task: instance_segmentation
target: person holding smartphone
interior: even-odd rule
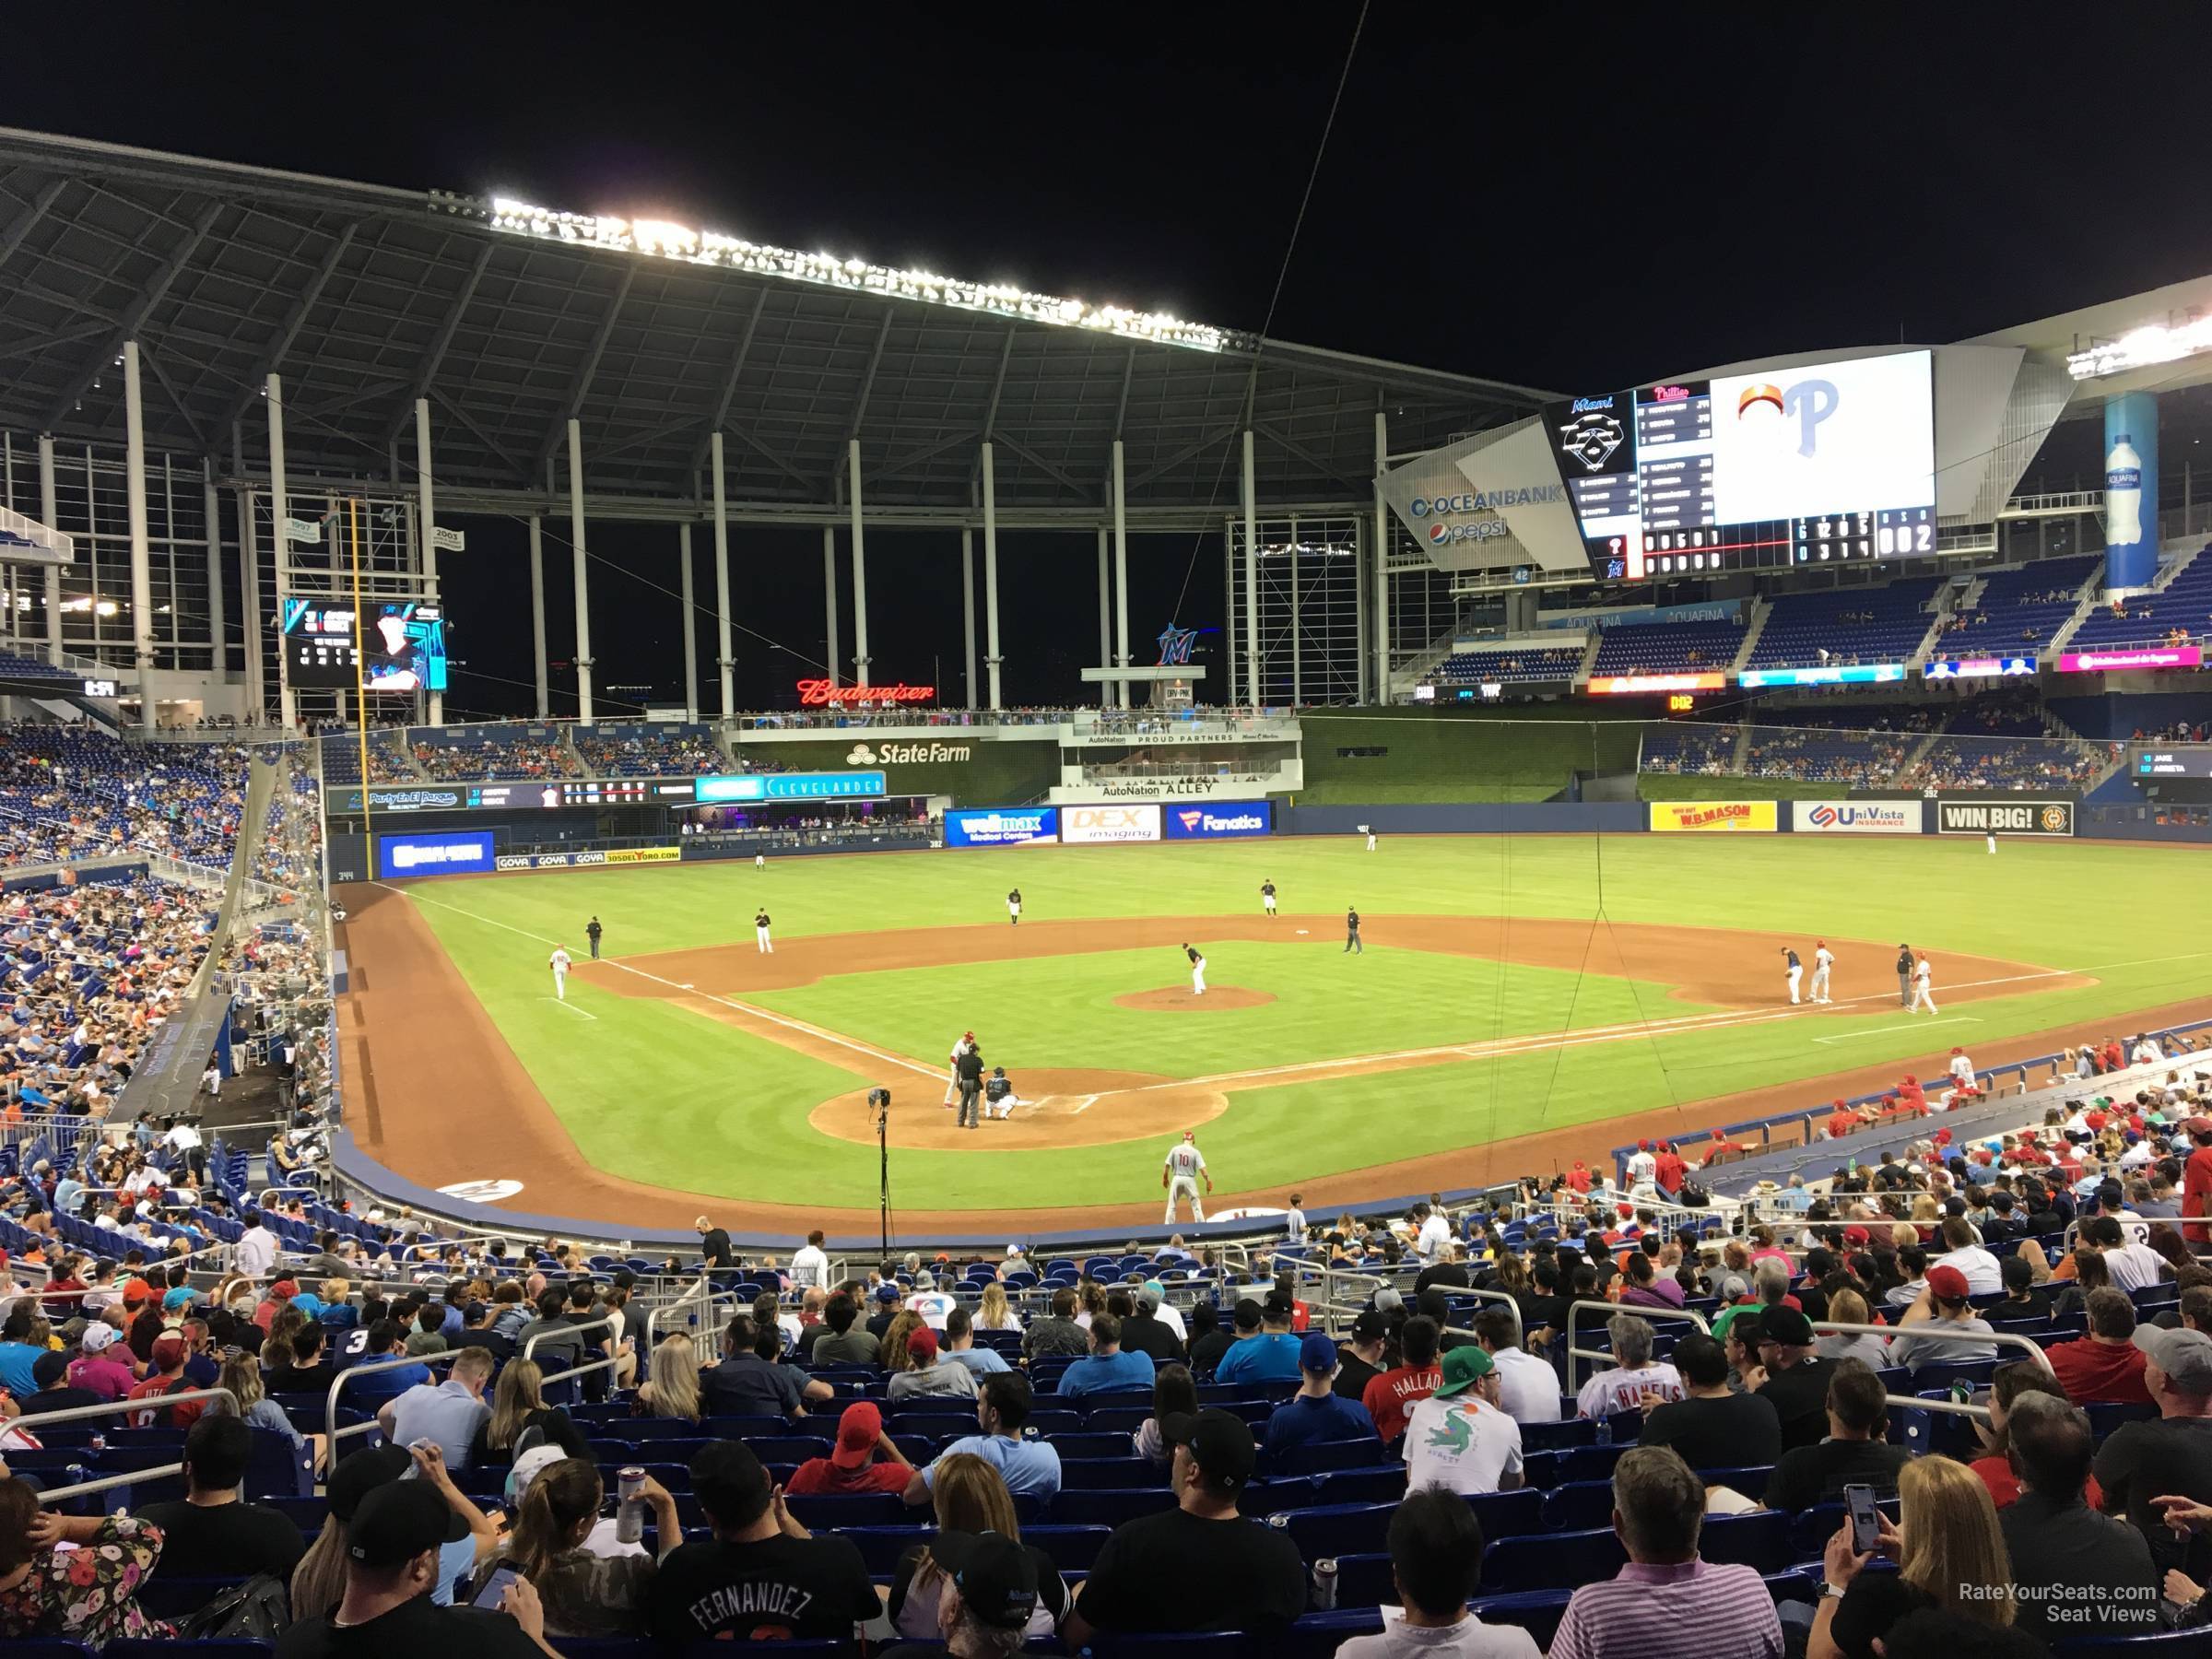
[[[594,1464],[548,1448],[525,1452],[515,1466],[518,1477],[527,1476],[509,1534],[478,1571],[467,1598],[477,1606],[497,1606],[504,1584],[519,1577],[536,1592],[547,1635],[563,1638],[606,1639],[643,1635],[645,1601],[661,1559],[683,1541],[675,1499],[650,1477],[639,1483],[635,1498],[653,1517],[653,1553],[614,1542],[606,1554],[594,1547],[594,1534],[605,1534],[606,1488]]]

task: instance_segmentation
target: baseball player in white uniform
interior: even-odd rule
[[[1914,994],[1909,1011],[1918,1012],[1923,1006],[1932,1014],[1937,1013],[1937,1006],[1932,995],[1932,965],[1924,953],[1918,958],[1914,971]]]
[[[1181,947],[1190,964],[1193,994],[1206,994],[1205,972],[1206,963],[1204,955],[1186,942]]]
[[[1371,853],[1377,850],[1377,834],[1371,829],[1366,829],[1366,851]]]
[[[963,1055],[976,1047],[975,1034],[971,1030],[964,1033],[953,1045],[948,1055],[948,1079],[943,1103],[946,1110],[957,1107],[959,1096],[959,1063]]]
[[[1997,851],[1997,841],[1993,830],[1985,833],[1986,849],[1989,854],[1994,855]]]
[[[765,868],[765,856],[763,852],[756,852],[755,866],[757,870]]]
[[[1163,1164],[1162,1185],[1168,1194],[1163,1226],[1176,1223],[1178,1200],[1188,1197],[1194,1223],[1205,1221],[1198,1184],[1203,1181],[1206,1194],[1213,1192],[1204,1156],[1194,1145],[1194,1131],[1185,1131],[1182,1143],[1171,1148]]]
[[[1272,916],[1277,914],[1277,889],[1271,878],[1264,881],[1260,890],[1263,900],[1264,913]]]
[[[1949,1059],[1947,1069],[1956,1085],[1960,1088],[1971,1091],[1976,1088],[1975,1071],[1972,1062],[1961,1048],[1955,1047]]]
[[[1823,941],[1817,941],[1810,989],[1810,999],[1817,1004],[1827,1004],[1832,1001],[1830,992],[1830,973],[1834,958]]]
[[[756,912],[756,926],[757,950],[759,954],[774,954],[771,928],[771,917],[763,906]]]
[[[1022,905],[1022,899],[1019,889],[1017,888],[1010,890],[1006,900],[1011,925],[1018,925]]]
[[[1800,1004],[1800,983],[1803,971],[1801,960],[1794,948],[1786,946],[1780,948],[1785,961],[1785,974],[1789,995],[1789,1001],[1793,1006]]]
[[[571,959],[565,948],[557,946],[548,959],[555,984],[557,999],[565,1002],[565,987]]]

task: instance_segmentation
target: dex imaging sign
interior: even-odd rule
[[[435,834],[382,835],[378,837],[378,876],[383,879],[464,873],[481,873],[494,870],[493,836],[488,831]]]
[[[1161,838],[1161,807],[1157,805],[1095,805],[1060,807],[1061,841],[1067,845],[1159,841]]]
[[[1169,841],[1237,839],[1266,836],[1272,831],[1272,806],[1267,801],[1198,807],[1170,806],[1163,809],[1166,837]]]

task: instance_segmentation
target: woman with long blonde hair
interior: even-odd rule
[[[695,1344],[688,1334],[678,1330],[661,1341],[653,1349],[649,1364],[650,1379],[639,1387],[634,1402],[639,1415],[698,1422],[700,1416],[700,1373]]]
[[[1848,1520],[1829,1541],[1824,1556],[1826,1583],[1844,1594],[1822,1595],[1806,1649],[1806,1659],[1847,1659],[1831,1630],[1838,1618],[1876,1638],[1885,1632],[1870,1628],[1911,1610],[1897,1600],[1894,1586],[1884,1593],[1877,1580],[1862,1577],[1862,1570],[1876,1553],[1897,1562],[1897,1579],[1945,1611],[1995,1628],[2010,1627],[2015,1618],[2011,1561],[1989,1488],[1965,1464],[1931,1453],[1905,1463],[1899,1475],[1900,1518],[1894,1525],[1884,1515],[1876,1549],[1865,1555],[1853,1551]],[[1839,1606],[1860,1598],[1849,1615]]]
[[[909,1548],[900,1558],[888,1595],[888,1615],[896,1631],[911,1640],[935,1640],[939,1634],[938,1605],[945,1576],[960,1571],[975,1536],[988,1531],[1018,1542],[1021,1534],[1011,1497],[997,1467],[977,1455],[958,1453],[940,1458],[932,1471],[932,1493],[938,1531],[927,1543]],[[1056,1568],[1045,1553],[1030,1545],[1041,1595],[1027,1631],[1031,1638],[1051,1636],[1066,1609],[1066,1591]]]
[[[514,1444],[535,1415],[548,1409],[542,1398],[543,1372],[536,1361],[519,1358],[510,1359],[501,1371],[495,1388],[491,1415],[477,1430],[471,1447],[471,1460],[476,1463],[505,1464],[512,1462]]]
[[[974,1321],[974,1327],[979,1330],[1018,1331],[1022,1329],[1021,1320],[1011,1308],[1003,1284],[994,1281],[985,1286]]]

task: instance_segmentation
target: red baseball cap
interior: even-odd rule
[[[1862,1246],[1870,1242],[1871,1235],[1868,1230],[1863,1226],[1853,1226],[1845,1229],[1843,1237],[1847,1245]]]
[[[925,1325],[917,1328],[911,1333],[907,1340],[908,1352],[912,1355],[934,1361],[938,1352],[938,1339],[935,1330]]]
[[[1639,1140],[1639,1150],[1643,1151],[1650,1151],[1652,1144],[1648,1138]]]
[[[1948,1265],[1937,1265],[1930,1269],[1926,1277],[1927,1286],[1938,1300],[1946,1301],[1964,1301],[1970,1294],[1968,1282],[1962,1271]]]
[[[860,1400],[848,1406],[841,1417],[835,1447],[831,1455],[831,1464],[842,1468],[859,1468],[868,1462],[882,1432],[881,1412],[874,1403]]]

